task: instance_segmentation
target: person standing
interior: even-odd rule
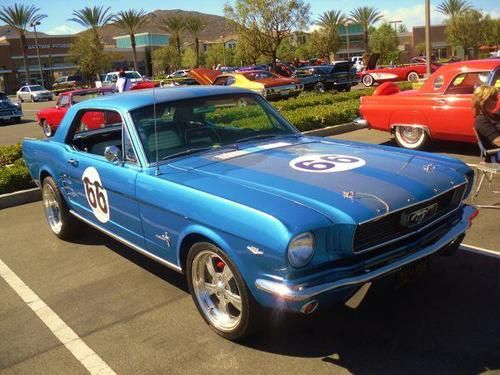
[[[123,92],[131,90],[132,84],[131,80],[127,77],[126,73],[122,68],[119,72],[118,77],[116,84],[116,86],[118,90],[118,92]]]
[[[497,108],[498,100],[498,89],[492,86],[480,86],[474,91],[473,100],[474,126],[484,147],[489,150],[492,149],[500,148],[500,115]],[[489,162],[500,162],[500,152],[490,158]]]

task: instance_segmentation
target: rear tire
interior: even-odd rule
[[[75,238],[82,228],[82,223],[70,214],[68,207],[53,178],[49,176],[42,181],[42,202],[49,227],[54,234],[59,238],[63,240],[69,240]]]
[[[367,74],[362,77],[362,83],[367,87],[371,87],[374,83],[374,78],[369,74]]]
[[[419,76],[417,72],[411,71],[413,72],[409,72],[407,76],[407,81],[412,82],[417,82],[419,78]]]
[[[189,251],[187,258],[187,281],[194,303],[205,321],[214,332],[229,340],[239,340],[253,333],[257,328],[259,307],[247,287],[239,271],[230,259],[219,247],[207,242],[200,242],[193,245]]]
[[[419,127],[403,126],[397,126],[395,129],[395,139],[399,146],[404,148],[416,150],[421,149],[426,145],[429,140],[429,137],[427,133],[424,129]]]

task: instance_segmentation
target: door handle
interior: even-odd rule
[[[441,105],[442,105],[446,104],[446,100],[444,99],[441,99],[437,100],[437,103]]]
[[[68,164],[70,164],[72,166],[77,167],[79,163],[78,160],[71,158],[67,160]]]

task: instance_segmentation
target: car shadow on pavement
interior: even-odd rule
[[[188,286],[183,275],[162,265],[159,263],[139,253],[127,246],[96,230],[89,226],[85,226],[86,235],[80,237],[80,239],[71,241],[73,242],[85,245],[102,245],[124,258],[142,268],[150,273],[174,286],[179,289],[189,294]]]
[[[477,145],[473,143],[456,142],[448,141],[433,141],[425,147],[422,151],[434,153],[455,154],[470,156],[475,156],[479,157],[480,151]],[[399,147],[394,139],[388,141],[380,144],[386,146]]]
[[[0,122],[0,127],[7,127],[19,125],[30,123],[33,123],[33,120],[25,119],[21,119],[21,121],[17,123],[13,122],[9,122],[3,121],[5,122]]]
[[[244,345],[260,350],[288,356],[310,357],[342,367],[355,374],[372,373],[392,373],[421,374],[425,373],[464,374],[480,373],[492,369],[500,369],[500,259],[460,251],[452,257],[434,257],[428,272],[407,286],[398,289],[376,286],[356,310],[342,306],[309,318],[297,316],[274,316],[273,323],[262,333],[245,341]]]

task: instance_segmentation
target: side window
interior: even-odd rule
[[[80,111],[75,117],[70,129],[68,143],[77,150],[104,157],[104,152],[107,146],[116,146],[121,150],[123,156],[122,137],[122,120],[120,114],[114,111],[94,109],[86,109]]]
[[[137,164],[137,158],[131,142],[130,137],[128,131],[124,126],[123,128],[123,154],[124,160],[126,163]]]
[[[454,78],[446,91],[446,94],[461,94],[459,95],[468,94],[472,94],[475,88],[479,86],[487,83],[489,72],[471,72],[467,73],[462,73],[454,77]]]
[[[444,80],[443,76],[440,76],[436,77],[433,83],[433,88],[435,89],[439,89],[443,86],[444,82]]]
[[[116,82],[118,77],[116,74],[114,74],[111,76],[111,80],[112,82]]]
[[[69,105],[69,96],[67,95],[62,95],[59,99],[58,105],[62,108],[70,106]]]
[[[27,87],[23,87],[21,90],[21,92],[27,92],[28,90],[28,88]]]
[[[494,71],[494,74],[491,80],[491,86],[498,88],[500,88],[500,68]]]
[[[213,84],[214,85],[226,86],[228,77],[220,77],[216,79]]]

